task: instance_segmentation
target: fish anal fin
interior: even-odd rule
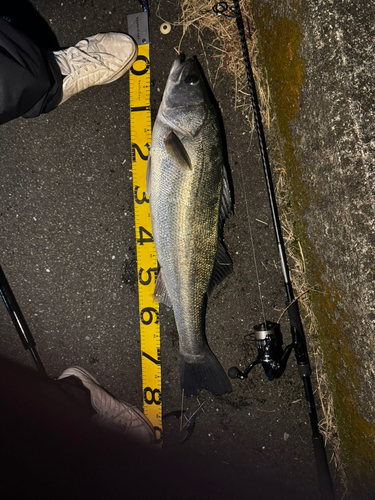
[[[169,307],[173,307],[171,299],[163,278],[163,274],[162,269],[160,269],[155,285],[155,287],[153,297],[154,302],[161,303],[163,303]]]
[[[233,264],[223,244],[219,240],[218,246],[217,253],[210,281],[207,292],[209,297],[215,287],[219,285],[233,270]]]
[[[169,155],[173,158],[176,163],[184,169],[191,170],[192,168],[190,158],[184,146],[181,141],[173,131],[169,131],[164,139],[164,143],[167,151]]]

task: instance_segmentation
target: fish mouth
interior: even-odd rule
[[[177,57],[175,61],[176,62],[180,64],[184,63],[186,59],[186,58],[185,54],[181,53],[177,56]]]
[[[196,65],[195,61],[192,58],[186,59],[185,54],[182,53],[177,56],[170,71],[169,80],[174,83],[178,83],[180,82],[183,71],[186,67],[186,66],[190,66],[192,67]]]

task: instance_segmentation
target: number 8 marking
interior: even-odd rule
[[[153,404],[160,405],[161,403],[161,391],[158,389],[151,389],[150,387],[146,387],[144,390],[144,401],[148,404]],[[148,393],[151,393],[151,398],[148,398]]]

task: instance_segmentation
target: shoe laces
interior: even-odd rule
[[[74,46],[64,50],[59,58],[59,62],[61,66],[61,71],[63,75],[74,75],[75,73],[79,74],[82,69],[87,71],[89,66],[95,65],[97,66],[106,67],[106,65],[103,61],[100,55],[99,50],[97,52],[89,53],[83,50],[76,46]]]

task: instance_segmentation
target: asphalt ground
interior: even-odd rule
[[[138,320],[138,305],[130,145],[128,75],[107,86],[91,88],[72,98],[49,114],[30,120],[20,118],[1,127],[0,159],[1,233],[1,264],[36,341],[39,353],[49,376],[56,377],[69,366],[78,365],[87,369],[109,390],[119,398],[141,407],[141,363]],[[284,375],[278,380],[269,382],[259,366],[246,381],[232,381],[233,393],[220,397],[204,392],[200,396],[205,412],[198,417],[194,433],[188,442],[181,446],[178,422],[166,421],[164,432],[165,450],[186,450],[187,456],[196,456],[216,465],[221,474],[238,474],[245,481],[249,476],[248,491],[250,495],[256,480],[267,492],[280,493],[285,488],[315,499],[318,487],[307,407],[295,360],[291,358]],[[254,265],[253,245],[259,272],[266,318],[275,322],[284,308],[285,297],[256,137],[251,134],[248,122],[240,109],[235,110],[233,83],[229,77],[220,74],[213,91],[222,113],[234,191],[234,214],[225,225],[224,240],[234,264],[234,271],[214,292],[209,301],[207,313],[207,334],[210,345],[226,370],[235,365],[243,369],[256,358],[256,348],[243,338],[263,319]],[[108,31],[127,31],[127,14],[141,11],[137,1],[45,1],[29,3],[13,1],[9,8],[14,19],[22,12],[19,23],[51,50],[72,45],[88,35]],[[175,2],[150,2],[151,94],[152,121],[156,115],[166,79],[182,34],[182,26],[173,26],[168,36],[160,33],[162,19],[156,15],[158,6],[161,17],[172,23],[178,21],[179,11]],[[178,339],[172,311],[162,305],[160,310],[163,414],[180,409],[181,403],[178,376]],[[33,359],[23,348],[5,308],[0,307],[0,353],[21,364],[33,367]],[[193,32],[184,37],[180,50],[198,58],[208,78],[215,73],[217,64],[209,33],[203,33],[203,47]],[[285,319],[281,321],[285,344],[291,342],[287,323]],[[185,403],[190,409],[198,404],[194,397]]]

